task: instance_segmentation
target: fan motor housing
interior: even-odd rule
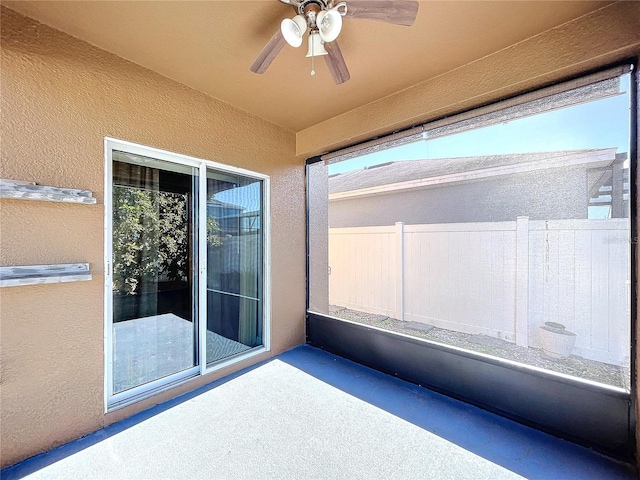
[[[311,29],[315,28],[316,24],[316,18],[318,13],[323,10],[327,10],[328,6],[327,2],[323,0],[303,0],[297,8],[299,14],[304,16],[307,20],[307,24]]]

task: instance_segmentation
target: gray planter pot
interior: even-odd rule
[[[576,341],[576,334],[566,330],[565,326],[561,324],[553,322],[546,322],[540,329],[541,341],[543,352],[551,358],[560,359],[568,358],[570,356]]]

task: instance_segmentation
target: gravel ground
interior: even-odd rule
[[[330,314],[336,317],[405,334],[416,337],[483,353],[529,365],[574,376],[618,387],[629,389],[629,370],[623,368],[587,359],[574,355],[566,359],[557,360],[546,356],[541,349],[520,347],[504,340],[482,335],[476,335],[461,333],[415,322],[405,322],[384,316],[351,310],[342,307],[330,306]]]

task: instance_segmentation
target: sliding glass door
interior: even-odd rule
[[[198,183],[198,169],[116,151],[113,155],[113,326],[113,392],[118,393],[189,369],[197,365],[197,344],[196,340],[198,307],[194,300],[197,289],[197,258],[194,254],[197,241],[196,207]]]
[[[207,182],[206,228],[207,232],[207,278],[206,364],[210,364],[230,355],[248,350],[262,343],[262,253],[262,194],[261,181],[207,169]]]
[[[105,299],[106,401],[108,409],[124,405],[179,382],[268,349],[268,342],[265,334],[268,311],[265,305],[265,270],[268,265],[265,228],[267,176],[127,143],[108,139],[106,144],[107,160],[105,237],[107,274]]]

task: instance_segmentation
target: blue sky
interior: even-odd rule
[[[260,183],[256,181],[243,186],[238,187],[226,190],[215,194],[214,198],[220,201],[244,207],[244,212],[250,212],[259,210],[261,204]]]
[[[426,141],[421,141],[330,165],[329,174],[340,173],[390,161],[445,158],[468,156],[597,148],[617,147],[619,152],[628,151],[629,139],[629,110],[630,106],[629,87],[630,78],[628,73],[621,78],[621,94],[610,98],[548,112],[496,125]]]

